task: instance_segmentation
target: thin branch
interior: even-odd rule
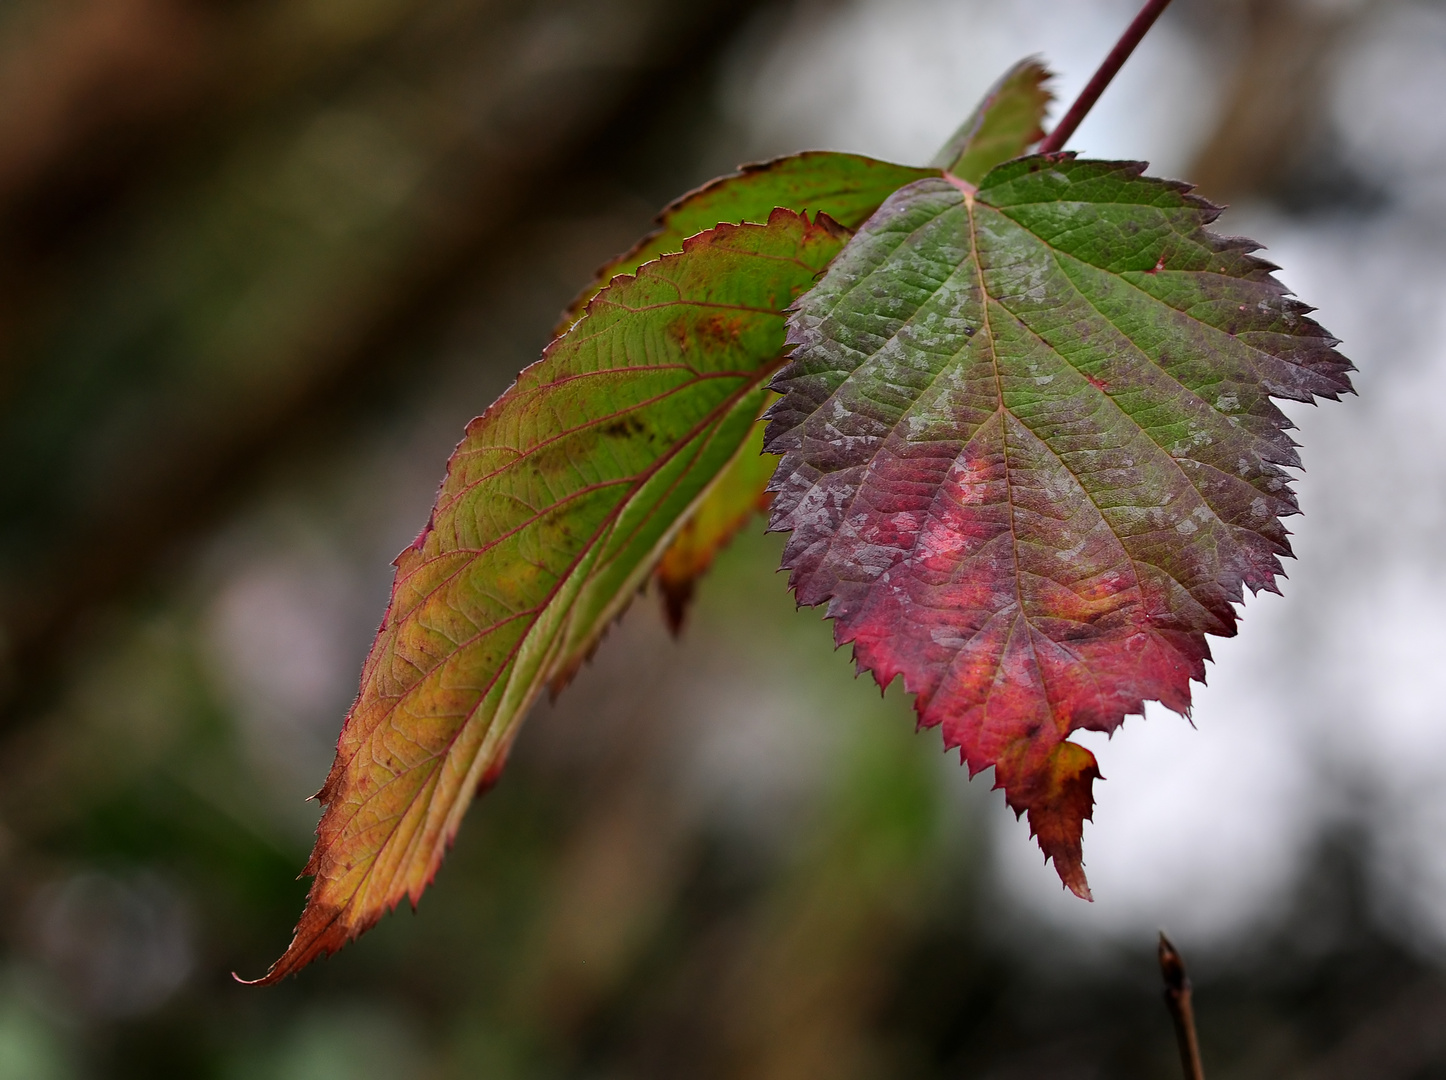
[[[1164,997],[1174,1023],[1185,1080],[1204,1080],[1203,1072],[1192,1005],[1192,988],[1181,956],[1163,932],[1161,932],[1158,950],[1159,961],[1165,985]]]
[[[1051,153],[1060,151],[1156,20],[1171,0],[1148,0],[1065,115],[1038,147],[1038,153]]]

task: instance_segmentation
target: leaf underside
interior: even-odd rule
[[[1299,465],[1288,422],[1270,397],[1309,401],[1350,392],[1348,361],[1252,251],[1259,245],[1206,231],[1220,211],[1177,182],[1145,178],[1142,164],[1076,160],[1064,154],[1017,159],[993,170],[979,185],[928,178],[898,191],[862,228],[788,321],[793,358],[772,384],[784,397],[770,412],[766,449],[785,455],[775,478],[771,529],[792,531],[783,560],[801,605],[826,604],[838,640],[885,686],[901,676],[924,726],[940,725],[973,774],[989,767],[1070,890],[1089,898],[1080,849],[1083,823],[1091,815],[1095,758],[1066,737],[1076,729],[1111,731],[1152,699],[1184,714],[1209,654],[1205,634],[1233,635],[1243,588],[1272,590],[1290,544],[1280,518],[1298,511],[1285,468]]]
[[[615,280],[589,303],[584,320],[552,345],[483,416],[472,422],[452,458],[429,525],[400,557],[388,612],[363,669],[360,694],[343,727],[335,763],[318,797],[327,805],[307,872],[315,876],[293,943],[260,982],[273,983],[357,936],[406,897],[415,903],[433,877],[473,795],[497,778],[524,714],[545,685],[565,682],[651,572],[679,526],[755,429],[769,379],[782,362],[785,308],[817,278],[848,237],[832,220],[776,209],[765,224],[721,225],[689,239],[682,249]]]

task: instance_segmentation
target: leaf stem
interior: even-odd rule
[[[1185,1080],[1204,1080],[1204,1076],[1192,1006],[1192,987],[1181,956],[1163,932],[1161,932],[1158,949],[1159,962],[1165,984],[1164,997],[1174,1023]]]
[[[1169,4],[1171,0],[1148,0],[1066,113],[1053,130],[1039,145],[1037,153],[1052,153],[1060,151],[1159,16]]]

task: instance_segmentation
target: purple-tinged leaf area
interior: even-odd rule
[[[859,155],[822,151],[807,151],[759,163],[745,164],[735,173],[715,179],[675,200],[657,215],[657,227],[628,250],[598,269],[593,282],[570,304],[554,334],[562,334],[581,315],[590,299],[616,275],[635,273],[638,267],[663,255],[683,250],[684,239],[723,223],[767,222],[774,207],[824,214],[851,230],[857,228],[896,190],[916,180],[941,175],[940,169],[902,166]]]
[[[315,878],[292,944],[261,981],[272,983],[352,940],[405,898],[415,904],[439,867],[473,795],[497,779],[525,713],[543,687],[565,682],[644,583],[681,524],[754,431],[770,378],[783,362],[784,309],[815,280],[846,241],[848,232],[827,218],[775,210],[765,225],[721,225],[687,240],[682,253],[662,257],[619,279],[590,301],[585,317],[474,422],[452,457],[430,521],[416,541],[399,556],[390,605],[362,673],[360,692],[341,732],[336,759],[319,797],[326,805],[307,872]]]
[[[785,455],[775,478],[771,529],[792,531],[783,560],[801,605],[826,604],[836,635],[883,686],[902,676],[924,726],[939,726],[974,774],[988,767],[1069,888],[1088,899],[1080,842],[1098,771],[1093,755],[1067,738],[1075,729],[1110,731],[1152,699],[1185,714],[1209,653],[1205,634],[1233,635],[1244,588],[1273,590],[1290,543],[1280,518],[1298,512],[1286,468],[1300,465],[1287,420],[1271,397],[1308,401],[1348,393],[1350,364],[1246,241],[1206,230],[1220,211],[1177,182],[1148,178],[1138,163],[1075,160],[1066,154],[1020,158],[994,169],[978,187],[929,178],[900,190],[867,222],[789,319],[792,359],[773,384],[784,396],[771,411],[766,449]]]
[[[932,164],[967,182],[976,184],[996,166],[1021,155],[1045,136],[1041,125],[1054,95],[1046,86],[1052,75],[1037,58],[1028,58],[1017,63],[992,86],[976,108],[939,152]]]

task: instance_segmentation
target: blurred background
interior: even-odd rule
[[[1191,725],[1161,710],[1092,745],[1107,777],[1084,847],[1096,904],[1073,901],[984,777],[973,785],[933,732],[915,735],[908,700],[858,680],[816,612],[795,612],[760,522],[719,560],[680,643],[665,634],[656,596],[642,597],[557,705],[538,706],[500,786],[476,806],[433,890],[338,956],[269,991],[238,986],[280,954],[301,907],[318,788],[390,586],[390,560],[419,530],[461,428],[537,356],[559,311],[596,265],[640,235],[662,202],[738,162],[815,146],[925,162],[995,76],[1023,54],[1044,54],[1067,104],[1134,12],[1132,0],[2,0],[0,21],[0,1080],[162,1077],[277,1080],[495,1078],[1168,1078],[1179,1072],[1153,959],[1156,928],[1169,929],[1190,962],[1211,1077],[1446,1077],[1446,633],[1446,421],[1446,3],[1417,0],[1177,0],[1071,143],[1089,156],[1141,158],[1232,206],[1220,225],[1258,238],[1360,367],[1358,400],[1294,410],[1308,468],[1286,594],[1248,601],[1240,637],[1221,644]]]

